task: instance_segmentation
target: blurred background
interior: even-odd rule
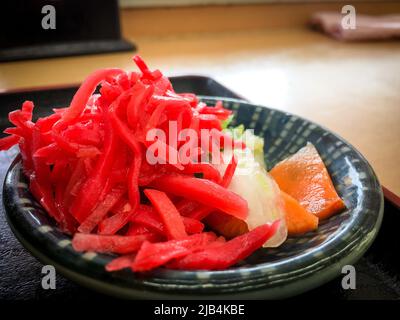
[[[352,143],[369,159],[385,187],[400,195],[400,170],[398,164],[400,153],[400,44],[398,40],[400,25],[400,1],[360,1],[252,0],[158,0],[84,1],[68,0],[2,1],[0,42],[0,89],[4,94],[21,90],[78,84],[93,70],[105,67],[134,68],[131,58],[136,51],[154,68],[158,68],[168,75],[200,74],[213,78],[250,101],[300,115],[331,129]],[[342,12],[344,5],[351,5],[356,15],[356,29],[341,30],[341,22],[344,17],[351,22],[351,10]],[[55,21],[52,20],[52,9],[48,5],[55,9]],[[320,12],[328,12],[332,15],[325,16]]]

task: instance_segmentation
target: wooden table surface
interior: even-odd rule
[[[291,25],[269,28],[262,26],[246,29],[214,30],[179,33],[167,32],[140,35],[129,31],[130,24],[124,21],[125,34],[138,45],[140,53],[153,68],[159,68],[169,75],[192,74],[209,75],[254,102],[291,112],[310,119],[338,133],[361,151],[370,162],[380,178],[382,184],[395,193],[400,195],[400,41],[361,43],[341,43],[301,26]],[[6,63],[0,64],[0,90],[5,90],[80,82],[89,73],[97,68],[110,67],[135,68],[131,61],[132,53],[108,54]]]

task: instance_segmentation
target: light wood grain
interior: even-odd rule
[[[268,28],[279,28],[298,27],[306,24],[311,14],[317,11],[330,11],[341,12],[342,7],[349,4],[349,1],[333,1],[329,3],[277,3],[266,5],[253,5],[201,6],[196,7],[160,8],[139,8],[122,10],[122,26],[126,35],[130,37],[153,36],[175,36],[190,33],[204,33],[221,31],[232,32],[247,30],[252,30]],[[379,1],[379,3],[367,1],[362,2],[350,2],[355,8],[357,13],[380,15],[400,12],[400,1]]]
[[[400,195],[400,42],[341,43],[297,25],[273,28],[256,25],[241,30],[231,28],[219,30],[214,21],[209,28],[181,33],[173,29],[140,36],[136,31],[127,32],[138,44],[140,53],[152,67],[160,68],[170,75],[185,74],[204,74],[215,78],[252,101],[297,114],[317,122],[333,130],[353,144],[368,158],[384,186]],[[131,53],[112,54],[8,63],[0,65],[0,88],[8,89],[79,82],[90,72],[98,68],[114,66],[132,70]],[[192,17],[197,15],[197,9],[186,8]],[[142,23],[147,20],[142,16]]]

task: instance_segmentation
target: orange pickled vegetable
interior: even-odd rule
[[[205,222],[214,230],[225,237],[230,239],[243,234],[249,231],[247,224],[245,221],[233,216],[219,211],[216,211],[211,213],[205,218]]]
[[[298,152],[277,164],[270,172],[282,191],[284,191],[295,199],[308,211],[314,214],[321,219],[325,219],[344,209],[345,205],[343,201],[338,195],[336,191],[326,168],[315,147],[309,142],[305,147],[301,148]]]
[[[304,208],[303,208],[298,201],[289,195],[282,191],[281,190],[282,198],[284,200],[285,218],[289,236],[300,235],[318,228],[318,222],[319,220],[317,216],[309,212]]]

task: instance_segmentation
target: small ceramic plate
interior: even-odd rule
[[[383,215],[383,197],[380,185],[374,172],[364,157],[348,143],[333,133],[312,122],[290,114],[237,100],[202,97],[203,101],[212,104],[221,99],[226,107],[235,111],[234,125],[243,124],[265,138],[265,155],[268,168],[293,153],[310,141],[316,146],[330,173],[337,191],[344,200],[347,210],[321,223],[317,231],[306,234],[300,237],[290,238],[277,249],[260,249],[243,262],[227,270],[221,271],[175,271],[162,268],[148,273],[136,274],[128,270],[112,273],[105,272],[104,267],[114,256],[92,252],[78,253],[73,250],[70,237],[62,232],[33,198],[28,189],[27,180],[22,174],[20,158],[16,159],[11,166],[5,180],[3,198],[9,224],[17,237],[30,252],[45,264],[52,264],[63,275],[87,287],[113,295],[132,298],[159,298],[163,299],[178,298],[280,298],[292,296],[316,287],[340,275],[342,266],[355,263],[369,247],[378,231]]]

